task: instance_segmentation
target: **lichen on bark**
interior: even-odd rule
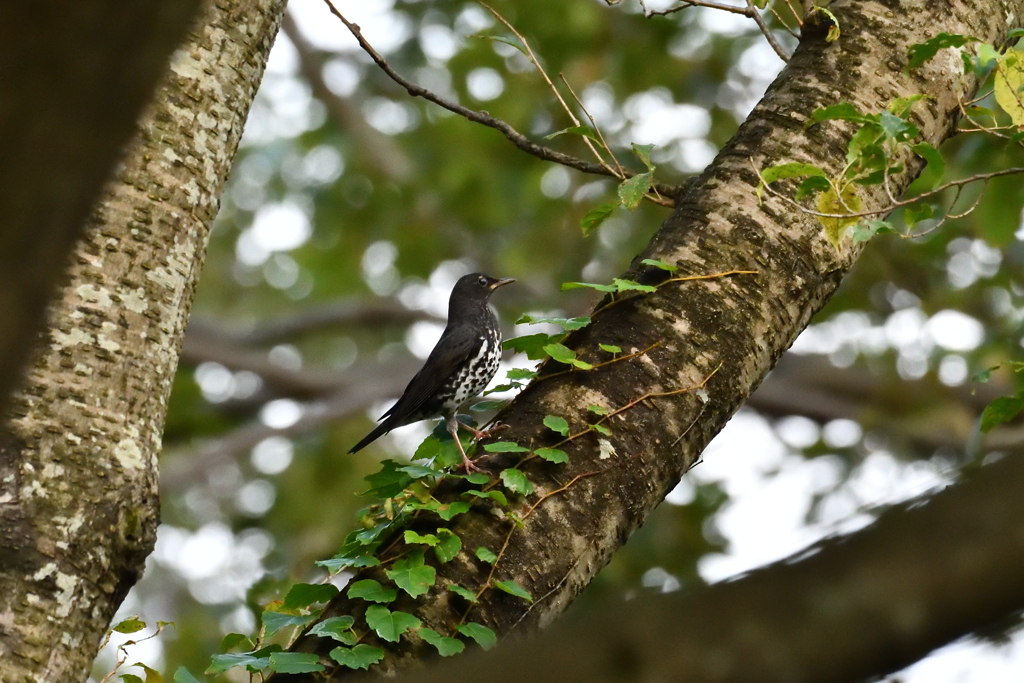
[[[189,308],[223,185],[284,9],[284,0],[219,0],[205,3],[200,19],[184,45],[173,55],[168,72],[126,152],[121,169],[107,187],[75,249],[68,280],[48,313],[48,329],[39,341],[24,389],[15,396],[0,436],[0,679],[14,683],[84,680],[107,623],[140,573],[154,542],[159,513],[157,463],[166,408]]]

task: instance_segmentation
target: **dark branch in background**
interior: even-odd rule
[[[328,88],[323,78],[324,54],[309,43],[296,25],[290,13],[286,12],[283,19],[282,29],[295,47],[299,57],[300,74],[309,82],[315,97],[324,103],[330,116],[334,119],[340,129],[346,133],[353,146],[359,149],[365,162],[375,167],[380,173],[397,181],[407,180],[412,172],[412,164],[402,148],[390,137],[369,126],[361,112],[346,99],[337,95]]]
[[[359,414],[375,403],[400,394],[413,369],[390,364],[351,374],[351,385],[322,401],[310,403],[303,407],[303,416],[294,424],[286,428],[275,428],[256,422],[240,428],[223,437],[204,443],[193,449],[185,448],[172,449],[161,458],[161,488],[166,493],[179,491],[190,485],[205,481],[208,473],[226,464],[235,462],[261,441],[272,436],[300,437],[322,428],[329,423],[350,418]]]
[[[588,162],[535,143],[506,122],[492,116],[486,112],[472,110],[442,97],[407,80],[395,71],[388,63],[366,40],[357,25],[351,22],[340,13],[330,0],[324,0],[331,12],[342,21],[363,49],[390,78],[405,89],[411,96],[423,98],[467,119],[499,131],[519,149],[538,158],[560,164],[587,173],[612,177],[616,174],[609,168],[598,163]],[[652,187],[666,197],[673,198],[678,194],[680,187],[653,182]],[[625,178],[632,177],[638,173],[624,169]]]
[[[1024,608],[1024,515],[1024,455],[1017,453],[965,476],[966,480],[930,497],[920,498],[884,511],[874,525],[849,536],[827,540],[784,561],[694,593],[641,597],[623,605],[606,605],[604,611],[591,610],[574,624],[572,617],[527,642],[509,642],[493,652],[455,658],[424,671],[410,672],[402,680],[415,683],[486,680],[496,683],[587,681],[669,681],[703,683],[755,683],[769,681],[824,681],[850,683],[899,670],[966,633],[983,630]]]
[[[752,0],[746,0],[746,7],[737,7],[707,0],[681,0],[681,5],[663,10],[649,10],[645,5],[644,0],[640,0],[640,4],[646,18],[668,15],[695,6],[708,8],[746,16],[755,22],[771,47],[784,62],[789,62],[791,55],[785,51],[773,34]]]
[[[285,341],[294,341],[295,337],[345,326],[362,327],[373,327],[385,325],[405,326],[418,321],[432,321],[444,324],[445,319],[426,312],[407,308],[397,300],[388,298],[368,300],[361,298],[351,298],[261,322],[247,330],[233,331],[224,323],[195,315],[189,322],[188,334],[208,337],[212,336],[239,344],[252,345],[270,344]]]

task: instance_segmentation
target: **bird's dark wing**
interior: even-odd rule
[[[478,331],[469,326],[447,328],[420,370],[410,381],[401,397],[380,419],[382,420],[371,432],[352,448],[349,452],[354,453],[393,429],[405,424],[424,408],[425,404],[433,398],[460,366],[478,353],[483,340]]]
[[[385,417],[403,420],[417,413],[467,361],[478,353],[483,341],[478,331],[468,326],[461,326],[453,329],[446,330],[431,352],[420,371],[412,378],[398,402],[386,413]]]

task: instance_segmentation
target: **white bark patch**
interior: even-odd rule
[[[127,290],[120,293],[123,306],[134,313],[144,313],[148,308],[148,302],[146,298],[145,290],[141,287],[134,290]]]
[[[84,344],[93,344],[93,337],[89,334],[77,328],[73,328],[70,333],[65,333],[59,330],[53,330],[53,339],[55,343],[50,347],[54,350]]]
[[[144,469],[144,464],[141,450],[134,440],[126,438],[117,443],[114,449],[114,455],[124,471],[133,469],[140,470]]]
[[[21,488],[19,492],[19,497],[24,501],[28,501],[37,495],[42,498],[46,498],[48,494],[38,481],[34,480]]]
[[[55,598],[57,605],[56,611],[56,616],[63,618],[68,616],[73,608],[74,602],[73,598],[78,581],[77,577],[59,572],[57,572],[55,580],[58,590]]]
[[[690,333],[691,327],[689,321],[683,317],[678,317],[671,325],[672,329],[681,337],[685,337]]]
[[[40,568],[32,578],[35,581],[41,581],[53,574],[57,572],[57,565],[51,562]]]
[[[90,284],[84,284],[75,289],[77,293],[84,302],[95,304],[101,307],[106,308],[112,306],[112,300],[107,290],[103,288]]]
[[[0,498],[0,504],[5,504],[9,503],[14,500],[13,494],[9,493],[4,493]]]
[[[60,465],[52,463],[47,463],[42,470],[42,476],[46,478],[53,478],[62,476],[66,469]]]
[[[608,459],[616,455],[616,450],[609,440],[605,439],[599,439],[599,459],[604,460]]]

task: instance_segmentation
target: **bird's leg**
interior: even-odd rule
[[[457,419],[457,413],[454,413],[448,418],[446,426],[448,431],[452,436],[462,457],[463,463],[462,467],[467,471],[483,471],[475,466],[467,456],[458,436],[459,423]]]

